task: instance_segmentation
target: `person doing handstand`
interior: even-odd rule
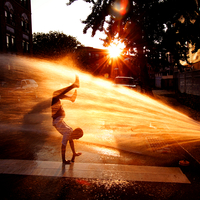
[[[53,125],[63,136],[62,141],[61,152],[62,156],[62,160],[63,164],[69,164],[72,162],[74,162],[75,157],[81,155],[81,153],[77,153],[76,154],[73,140],[81,138],[83,135],[83,130],[80,128],[73,129],[64,122],[65,114],[65,112],[61,104],[61,103],[60,99],[64,100],[68,100],[72,102],[74,102],[76,100],[77,94],[77,90],[75,90],[74,94],[71,96],[66,95],[66,93],[75,88],[79,88],[79,79],[77,75],[76,78],[75,82],[71,85],[67,87],[60,90],[55,91],[53,94],[51,107],[52,111]],[[71,161],[69,160],[66,161],[65,158],[66,147],[68,140],[73,154]]]

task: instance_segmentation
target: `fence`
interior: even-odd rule
[[[200,70],[198,71],[193,71],[181,73],[178,73],[176,77],[177,78],[178,90],[182,93],[190,94],[200,96]]]
[[[156,75],[155,78],[155,86],[156,88],[165,89],[175,89],[177,92],[177,90],[182,93],[190,94],[198,96],[200,96],[200,70],[196,71],[192,71],[180,73],[174,73],[174,75],[166,75],[168,76]]]

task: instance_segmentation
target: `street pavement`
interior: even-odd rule
[[[30,131],[34,132],[37,123],[32,122],[32,129],[25,125],[21,126],[18,117],[15,124],[11,123],[16,116],[8,112],[1,115],[0,148],[0,157],[1,195],[2,199],[200,199],[200,176],[199,172],[200,154],[199,150],[200,144],[199,140],[187,142],[182,141],[169,135],[153,135],[138,134],[134,136],[134,144],[140,143],[140,145],[135,145],[134,151],[119,150],[108,146],[103,146],[93,143],[89,143],[80,140],[75,142],[76,149],[84,154],[76,158],[75,162],[69,165],[63,166],[60,160],[60,136],[53,137],[50,133],[53,130],[45,125],[44,126],[49,134],[43,134],[39,131],[33,135],[29,135]],[[160,90],[154,92],[155,98],[160,101],[170,104],[174,109],[178,109],[182,112],[192,112],[180,104],[174,99],[174,93]],[[71,155],[67,154],[69,160]],[[183,164],[189,164],[184,167]],[[22,112],[26,113],[27,109]]]

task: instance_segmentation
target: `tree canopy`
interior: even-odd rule
[[[86,33],[88,29],[92,29],[92,36],[94,36],[97,31],[104,31],[108,37],[104,41],[107,46],[115,37],[126,45],[126,51],[139,55],[144,54],[144,48],[145,50],[145,56],[152,59],[161,52],[163,55],[168,52],[172,54],[177,64],[179,64],[179,59],[187,60],[187,56],[190,44],[194,46],[194,51],[197,51],[200,47],[200,21],[198,0],[83,0],[91,5],[92,5],[92,11],[83,22],[85,25],[83,32]],[[67,5],[71,5],[75,0],[69,0]]]
[[[65,56],[66,54],[75,52],[78,46],[81,46],[81,43],[74,37],[63,34],[64,33],[50,31],[49,33],[34,33],[33,36],[33,54],[37,56],[48,57],[52,57],[56,58],[57,57]]]

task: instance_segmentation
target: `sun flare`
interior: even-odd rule
[[[110,56],[110,57],[114,58],[119,57],[121,53],[122,53],[125,46],[124,45],[124,44],[119,42],[119,43],[114,42],[112,43],[111,44],[108,48],[108,49]]]

